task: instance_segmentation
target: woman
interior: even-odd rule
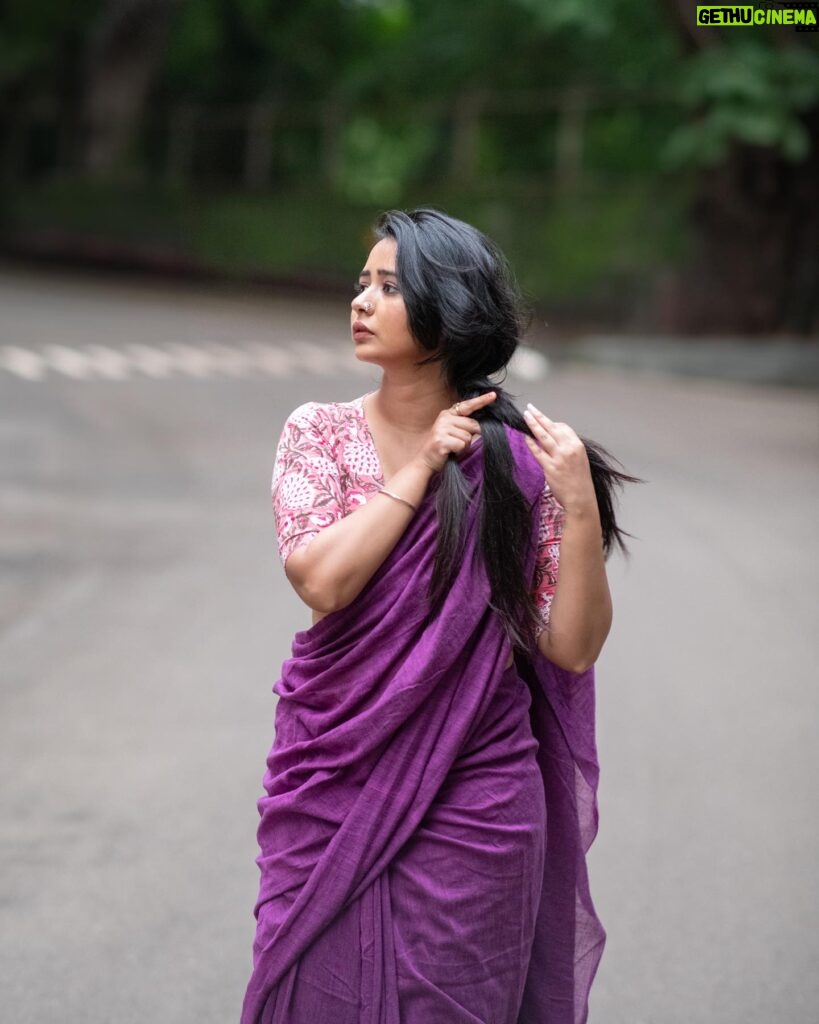
[[[313,627],[297,632],[277,683],[275,735],[259,804],[260,886],[252,973],[244,1001],[241,1024],[547,1024],[585,1021],[588,993],[606,938],[589,896],[584,856],[597,828],[593,666],[610,629],[612,610],[603,562],[613,542],[624,545],[612,511],[612,486],[633,478],[614,470],[601,449],[533,408],[522,415],[491,376],[506,368],[525,326],[520,299],[504,257],[481,232],[434,209],[383,213],[351,306],[356,358],[382,367],[380,388],[349,403],[306,403],[291,414],[280,439],[272,484],[279,548],[289,582],[313,612]]]

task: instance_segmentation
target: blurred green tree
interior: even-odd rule
[[[184,0],[107,0],[99,10],[89,28],[83,57],[78,165],[92,176],[109,177],[126,156],[141,119],[146,101],[160,68],[173,9]]]
[[[819,315],[819,212],[816,201],[816,184],[819,179],[819,52],[808,44],[817,37],[778,27],[718,34],[692,31],[688,10],[679,9],[676,25],[688,52],[676,82],[679,100],[690,117],[673,130],[661,155],[667,167],[691,173],[694,183],[691,222],[696,241],[693,260],[683,271],[684,325],[690,329],[765,332],[786,328],[807,333]]]
[[[755,333],[787,328],[808,332],[819,314],[819,210],[814,196],[819,173],[819,58],[814,35],[780,25],[722,29],[696,25],[696,5],[687,0],[665,0],[660,8],[665,16],[654,39],[635,31],[639,9],[650,6],[627,0],[517,0],[536,15],[546,32],[570,29],[598,59],[600,68],[611,70],[619,82],[643,59],[654,83],[659,84],[651,51],[656,46],[665,56],[671,42],[677,56],[662,67],[661,76],[678,101],[681,116],[670,125],[665,144],[659,149],[660,169],[687,176],[691,186],[690,220],[693,236],[692,256],[680,275],[675,319],[682,329]],[[625,51],[630,38],[635,52],[630,61]],[[588,61],[577,69],[582,77]]]
[[[670,206],[689,193],[690,254],[678,277],[675,326],[695,330],[766,331],[815,325],[819,290],[819,213],[813,197],[819,170],[819,60],[813,35],[782,26],[723,30],[697,26],[690,0],[481,0],[289,0],[80,0],[62,7],[48,0],[0,0],[5,15],[0,30],[0,96],[7,167],[22,167],[27,103],[48,96],[64,110],[59,136],[74,139],[71,163],[101,177],[145,159],[139,125],[148,106],[155,115],[151,157],[168,179],[228,183],[259,191],[317,185],[352,203],[390,204],[430,183],[448,182],[469,194],[536,196],[572,236],[573,211],[622,182],[668,196]],[[577,236],[578,259],[586,240]]]

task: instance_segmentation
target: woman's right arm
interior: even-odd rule
[[[312,609],[325,614],[345,607],[357,597],[396,545],[415,514],[411,508],[384,494],[376,493],[367,502],[345,517],[320,530],[307,544],[297,547],[285,561],[285,574],[302,600]],[[434,472],[419,455],[390,477],[389,488],[417,506],[421,503]]]
[[[326,614],[347,606],[355,599],[394,548],[415,514],[412,508],[386,495],[378,493],[344,517],[342,487],[337,464],[332,453],[332,440],[324,436],[314,403],[307,403],[289,416],[279,444],[273,487],[273,500],[279,538],[279,547],[287,577],[302,600],[317,613]],[[468,415],[496,398],[494,391],[461,402],[459,416],[450,409],[441,412],[413,458],[389,479],[390,489],[418,507],[423,499],[432,476],[441,469],[450,454],[460,455],[480,431],[480,423]],[[312,535],[298,543],[298,535]]]

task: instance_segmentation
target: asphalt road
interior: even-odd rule
[[[349,399],[377,386],[379,370],[355,363],[344,307],[315,299],[12,273],[0,273],[0,671],[0,992],[4,1019],[20,1024],[233,1024],[249,974],[256,885],[256,802],[272,733],[274,684],[294,632],[309,625],[309,613],[289,587],[278,560],[269,493],[275,443],[287,413],[306,400]],[[608,1024],[804,1024],[819,1009],[819,833],[813,780],[819,775],[817,731],[819,416],[814,392],[580,367],[548,368],[530,353],[506,387],[604,445],[648,484],[629,488],[619,506],[633,555],[609,560],[615,624],[598,664],[601,831],[590,858],[593,893],[610,937],[592,994],[590,1021]]]

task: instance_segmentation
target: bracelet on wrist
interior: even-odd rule
[[[406,499],[390,491],[383,487],[379,488],[379,493],[383,493],[408,506],[416,512],[418,511],[418,507]]]

